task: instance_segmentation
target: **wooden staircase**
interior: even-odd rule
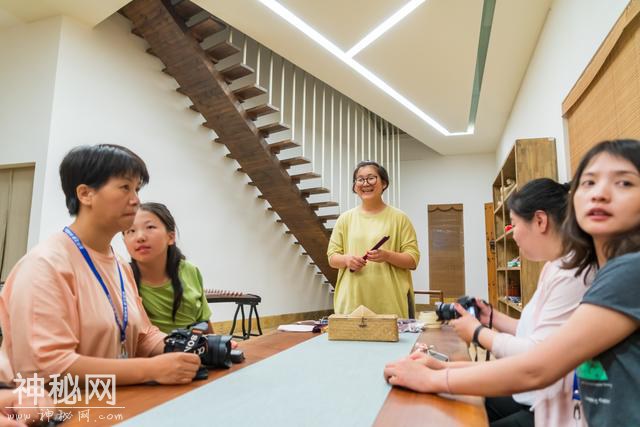
[[[308,164],[309,160],[303,157],[293,157],[281,160],[276,156],[282,151],[300,146],[292,138],[268,143],[267,137],[290,128],[280,121],[268,121],[269,115],[278,116],[279,109],[263,100],[267,91],[255,83],[244,83],[246,77],[254,74],[254,70],[237,58],[241,48],[231,43],[227,33],[231,30],[227,25],[187,0],[135,0],[122,8],[121,13],[132,22],[132,32],[141,37],[149,44],[148,52],[158,57],[167,67],[162,71],[173,77],[179,84],[178,92],[190,98],[193,104],[190,108],[200,113],[205,119],[203,125],[215,131],[218,136],[216,142],[224,144],[230,153],[226,155],[239,163],[239,170],[249,176],[251,185],[255,186],[277,215],[304,250],[303,254],[308,255],[330,284],[335,285],[338,271],[329,266],[326,255],[330,232],[324,225],[327,221],[336,219],[337,215],[317,214],[318,209],[338,205],[334,202],[307,202],[308,196],[330,192],[324,187],[298,188],[300,181],[321,177],[312,172],[287,173],[292,166]],[[253,101],[260,97],[260,102],[254,102],[245,108],[247,101]]]

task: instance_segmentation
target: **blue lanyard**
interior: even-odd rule
[[[89,253],[75,233],[66,226],[63,231],[68,235],[78,248],[104,291],[113,310],[115,319],[120,331],[120,341],[122,346],[126,340],[126,329],[128,322],[128,312],[124,284],[119,264],[116,258],[116,265],[119,276],[122,294],[123,314],[123,320],[122,324],[118,318],[115,306],[111,297],[109,291],[90,257]]]
[[[580,411],[580,405],[579,403],[581,399],[580,396],[578,379],[577,374],[577,369],[575,369],[574,372],[572,399],[574,403],[573,417],[576,421],[580,420],[581,416]]]

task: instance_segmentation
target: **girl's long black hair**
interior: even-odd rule
[[[172,318],[175,322],[175,317],[181,303],[183,294],[183,287],[179,277],[179,270],[180,262],[185,259],[184,255],[174,242],[174,244],[169,245],[167,252],[166,272],[171,281],[174,297],[172,311]],[[176,224],[175,220],[168,209],[164,204],[153,202],[148,202],[140,205],[139,209],[154,214],[164,225],[168,232],[176,233]],[[132,258],[131,265],[136,283],[139,289],[141,279],[140,270],[135,259]]]

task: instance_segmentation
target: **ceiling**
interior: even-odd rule
[[[199,5],[400,128],[435,151],[447,155],[495,151],[498,144],[552,0],[496,0],[474,130],[472,135],[445,136],[403,105],[257,0],[191,0]],[[427,0],[353,57],[356,62],[378,77],[423,113],[431,117],[451,133],[468,131],[484,2],[489,0]],[[410,0],[278,0],[281,4],[332,42],[344,53],[382,22],[406,4]],[[0,28],[20,22],[29,22],[59,14],[69,15],[90,25],[95,25],[117,11],[128,0],[0,0]]]
[[[552,0],[497,0],[490,35],[474,133],[462,136],[444,136],[424,121],[257,0],[192,0],[201,6],[369,109],[380,115],[432,149],[442,154],[462,154],[495,151],[498,144]],[[356,55],[354,59],[451,132],[467,131],[469,120],[484,0],[426,0],[407,16]],[[279,0],[281,4],[345,52],[380,23],[410,0]]]

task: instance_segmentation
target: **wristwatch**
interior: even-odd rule
[[[485,349],[479,341],[479,339],[478,341],[479,335],[482,329],[487,328],[483,325],[479,325],[474,331],[472,340],[473,344],[483,349]]]

